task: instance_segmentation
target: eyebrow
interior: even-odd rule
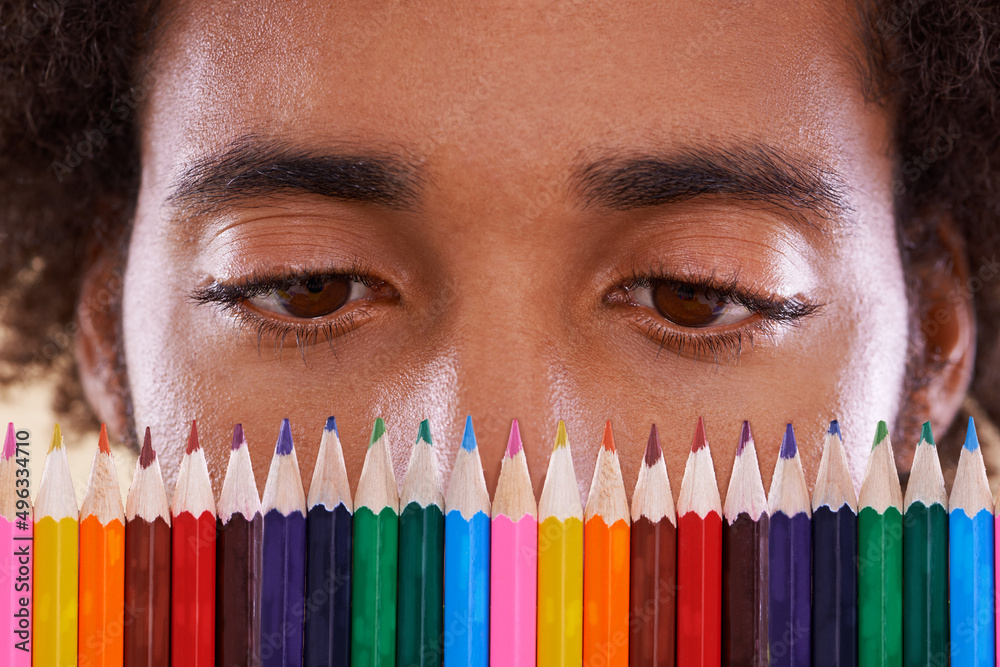
[[[623,211],[671,204],[707,195],[716,195],[740,201],[763,203],[780,208],[801,219],[808,213],[829,220],[848,217],[853,211],[847,196],[848,189],[843,180],[830,168],[808,159],[765,144],[751,144],[732,148],[700,147],[683,149],[669,154],[603,158],[583,166],[574,175],[574,190],[586,206],[601,206]]]
[[[186,169],[174,182],[166,203],[192,215],[207,214],[250,200],[270,198],[288,194],[313,194],[339,201],[368,204],[395,209],[409,209],[415,205],[421,182],[418,166],[395,155],[355,149],[350,146],[342,146],[334,151],[322,152],[276,141],[261,140],[254,137],[244,137],[233,142],[220,151],[201,158]]]

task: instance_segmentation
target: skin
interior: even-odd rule
[[[221,488],[232,424],[242,421],[262,486],[281,417],[290,417],[305,481],[309,479],[325,417],[336,414],[352,484],[357,482],[374,417],[386,418],[400,481],[421,419],[429,417],[446,476],[468,414],[473,415],[490,490],[495,484],[511,418],[518,417],[536,492],[540,490],[557,420],[566,420],[582,492],[588,487],[605,419],[613,420],[627,489],[634,484],[651,421],[658,425],[675,494],[678,490],[697,416],[704,415],[721,488],[726,488],[742,419],[751,419],[767,484],[786,422],[795,423],[807,478],[814,479],[827,422],[840,418],[855,480],[859,485],[876,423],[930,405],[921,415],[948,424],[968,383],[973,325],[965,301],[939,299],[959,325],[931,343],[951,362],[931,377],[921,401],[903,394],[911,323],[892,209],[891,118],[886,110],[864,101],[855,58],[860,49],[852,18],[838,2],[724,3],[678,2],[589,3],[513,0],[505,3],[351,3],[314,3],[202,2],[174,7],[154,53],[151,92],[141,113],[142,184],[124,272],[121,327],[85,327],[81,355],[85,386],[102,419],[124,424],[125,404],[90,378],[92,362],[121,344],[136,426],[151,426],[169,486],[173,483],[191,419],[197,417],[216,489]],[[584,164],[604,156],[671,155],[685,148],[741,146],[757,142],[824,166],[842,183],[852,211],[823,216],[718,194],[633,211],[583,203],[572,178]],[[233,202],[208,215],[192,215],[167,201],[187,167],[250,133],[323,154],[339,149],[389,153],[418,166],[423,187],[408,211],[298,193]],[[345,307],[367,313],[350,333],[299,350],[290,334],[282,344],[220,308],[192,301],[192,291],[262,271],[346,268],[357,263],[391,286],[390,295]],[[741,351],[709,351],[692,340],[681,349],[646,334],[652,324],[695,339],[707,332],[671,325],[651,309],[625,300],[620,284],[635,270],[657,269],[678,277],[733,277],[745,290],[819,306],[811,316],[761,332],[753,321],[723,328],[754,337]]]

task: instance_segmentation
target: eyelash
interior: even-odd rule
[[[677,288],[682,287],[713,295],[744,307],[757,318],[754,322],[749,318],[744,321],[752,324],[737,323],[724,331],[712,332],[710,328],[699,331],[690,328],[683,332],[659,314],[642,313],[636,320],[637,326],[644,329],[644,334],[658,344],[657,357],[665,348],[674,350],[680,357],[686,353],[698,360],[711,359],[714,363],[733,362],[739,359],[746,345],[752,349],[756,336],[771,337],[781,324],[795,324],[812,315],[822,308],[823,304],[809,303],[797,298],[782,298],[751,290],[741,285],[736,274],[727,278],[718,278],[714,274],[708,277],[676,277],[661,269],[650,269],[621,276],[606,301],[636,308],[641,307],[623,299],[619,294],[660,285]]]
[[[349,333],[358,327],[372,312],[361,302],[356,302],[346,314],[337,312],[309,324],[300,324],[276,320],[245,307],[246,302],[257,297],[264,296],[276,290],[286,290],[294,285],[315,279],[326,281],[335,280],[348,280],[355,281],[371,289],[388,285],[385,281],[373,277],[365,266],[355,265],[344,271],[318,271],[266,273],[254,271],[250,276],[231,283],[216,282],[193,291],[190,298],[198,304],[213,305],[225,312],[231,312],[235,317],[238,331],[252,326],[256,336],[259,353],[264,338],[274,338],[276,350],[282,350],[288,336],[294,335],[297,349],[304,361],[307,349],[315,345],[321,338],[326,340],[332,351],[334,339]]]

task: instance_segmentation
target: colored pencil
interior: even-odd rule
[[[653,423],[632,498],[630,543],[630,616],[629,663],[633,665],[647,665],[651,667],[673,667],[675,662],[676,556],[676,517],[671,488],[656,427]]]
[[[813,578],[812,649],[813,667],[854,667],[857,663],[857,500],[844,449],[838,422],[832,420],[826,437],[813,497]]]
[[[56,423],[35,502],[34,553],[33,647],[32,658],[34,667],[60,667],[76,665],[78,656],[78,597],[79,513],[60,427]]]
[[[996,661],[995,640],[994,548],[994,505],[973,419],[970,416],[965,443],[960,455],[949,505],[950,573],[951,667],[992,667]]]
[[[171,660],[174,667],[212,667],[215,659],[215,641],[216,507],[204,452],[198,442],[196,422],[193,421],[188,443],[179,470],[171,506],[172,522],[172,557]]]
[[[810,499],[792,426],[787,424],[771,484],[768,501],[770,519],[769,534],[769,606],[768,629],[770,664],[778,667],[809,666],[811,656],[810,632],[811,578],[811,544],[812,540]]]
[[[110,449],[106,428],[102,423],[97,450],[94,455],[87,487],[80,514],[79,611],[79,664],[94,667],[120,667],[123,662],[123,641],[122,632],[124,601],[125,543],[125,515],[113,456]]]
[[[902,495],[886,423],[880,420],[859,497],[858,536],[858,585],[859,663],[861,667],[902,665]]]
[[[467,417],[461,447],[456,456],[445,501],[445,551],[444,626],[449,640],[444,643],[444,667],[486,667],[489,663],[489,583],[490,561],[490,520],[491,506],[471,417]]]
[[[397,605],[397,664],[427,667],[441,664],[443,656],[442,639],[444,532],[444,497],[439,467],[430,432],[429,421],[425,419],[420,423],[417,440],[412,450],[401,493],[399,527],[399,555]]]
[[[353,533],[353,505],[343,452],[335,419],[331,416],[327,420],[323,433],[308,495],[307,540],[306,606],[304,660],[305,667],[348,667],[350,658],[350,612]]]
[[[677,602],[677,664],[686,667],[719,665],[721,661],[721,594],[722,508],[708,441],[705,435],[703,420],[699,418],[683,477],[678,501],[677,562],[678,595]]]
[[[388,438],[383,420],[379,417],[375,422],[355,498],[354,533],[354,552],[352,590],[352,626],[351,659],[353,667],[390,667],[395,665],[396,641],[399,505],[396,480],[391,462]]]
[[[531,667],[536,664],[537,537],[537,509],[516,418],[512,425],[494,498],[491,534],[491,636],[490,641],[491,665],[516,665],[520,667]]]
[[[0,663],[12,667],[28,667],[31,663],[31,616],[33,545],[33,516],[30,498],[30,480],[26,463],[22,469],[18,461],[17,444],[13,423],[8,423],[0,464]],[[24,474],[17,474],[20,468]]]
[[[537,642],[537,664],[556,667],[580,666],[583,658],[583,595],[584,511],[573,463],[572,454],[564,422],[560,419],[538,507],[539,514],[537,636],[545,640]]]
[[[151,443],[150,431],[147,427],[131,485],[126,499],[125,550],[126,558],[124,596],[126,609],[124,639],[124,667],[165,667],[170,664],[171,525],[170,512],[158,459]]]
[[[930,667],[947,664],[949,626],[948,609],[948,502],[942,470],[930,426],[928,422],[923,425],[921,438],[916,447],[904,501],[903,560],[903,595],[909,612],[903,615],[903,664],[907,667]]]
[[[264,667],[294,667],[302,664],[303,648],[306,536],[306,501],[288,419],[283,419],[280,428],[261,504],[263,519],[262,543],[260,637],[261,663]]]
[[[737,667],[760,667],[767,664],[768,620],[768,537],[769,519],[767,502],[749,422],[744,421],[742,427],[724,507],[724,521],[722,526],[723,572],[722,665]]]
[[[584,608],[583,651],[584,663],[590,665],[598,664],[613,667],[628,667],[629,609],[629,589],[622,584],[629,580],[630,519],[628,502],[610,420],[606,424],[589,493],[585,516],[584,535]]]
[[[249,451],[241,424],[237,424],[234,429],[227,470],[218,503],[216,570],[216,667],[255,667],[260,664],[259,636],[261,543],[263,524],[260,501],[254,477]]]

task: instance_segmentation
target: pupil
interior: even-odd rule
[[[324,282],[321,278],[313,277],[308,279],[305,285],[307,289],[310,293],[317,293],[321,292],[324,288]]]

